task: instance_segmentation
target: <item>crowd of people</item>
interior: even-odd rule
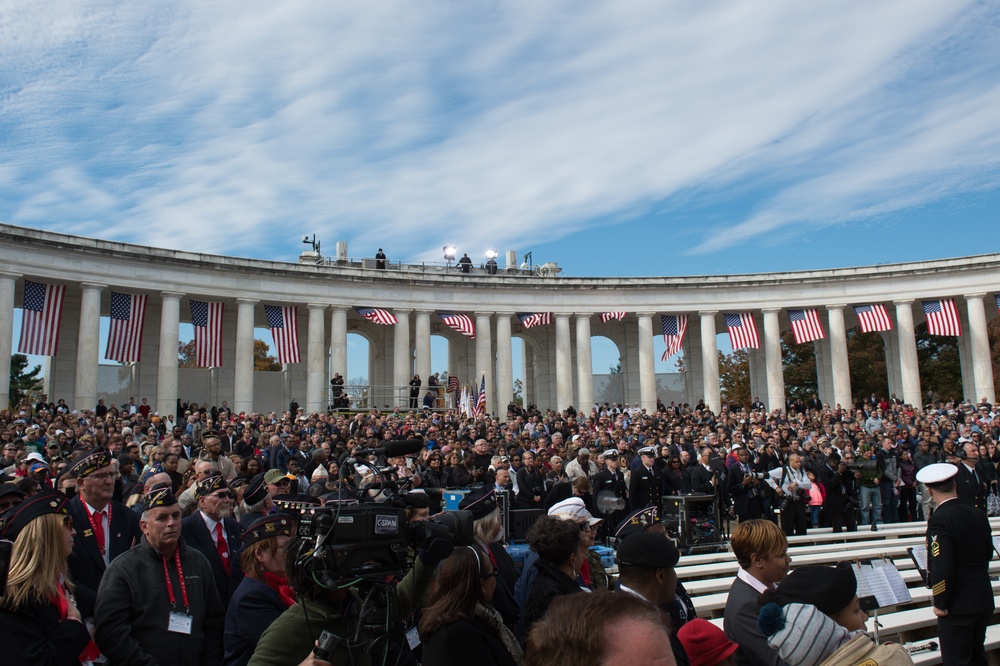
[[[745,660],[752,649],[780,653],[765,633],[720,637],[694,620],[695,608],[672,572],[679,556],[656,512],[663,495],[712,495],[735,525],[731,544],[745,574],[738,580],[755,594],[729,594],[746,600],[779,583],[788,569],[781,541],[812,526],[831,525],[835,531],[931,517],[936,485],[919,482],[920,471],[942,463],[954,469],[955,500],[983,514],[1000,512],[997,496],[1000,415],[991,403],[940,402],[915,409],[890,396],[843,407],[812,401],[769,413],[756,399],[749,407],[661,404],[652,412],[609,404],[557,412],[510,404],[504,415],[471,417],[430,407],[361,413],[306,413],[294,404],[282,413],[236,413],[226,405],[179,404],[175,414],[156,414],[146,401],[81,409],[43,399],[1,412],[0,537],[14,540],[10,590],[0,604],[0,644],[14,646],[20,663],[85,663],[103,654],[110,663],[307,664],[322,627],[343,624],[351,614],[351,592],[297,576],[285,555],[297,546],[294,517],[278,509],[338,496],[342,466],[355,452],[399,440],[421,439],[420,453],[390,458],[364,454],[405,483],[408,514],[414,521],[441,512],[446,488],[473,488],[462,504],[475,515],[476,541],[469,547],[414,553],[412,569],[398,582],[400,643],[414,661],[427,663],[570,664],[552,620],[583,609],[584,598],[617,597],[604,605],[647,628],[649,645],[665,640],[664,663],[782,663]],[[542,513],[527,536],[533,550],[520,575],[502,546],[497,493],[507,496],[513,507]],[[620,580],[610,577],[593,549],[595,542],[616,543]],[[786,603],[775,624],[799,622]],[[724,657],[715,662],[693,660],[688,651]],[[740,551],[741,531],[753,528],[748,551]],[[738,617],[747,630],[752,612],[744,608]],[[642,599],[651,612],[619,597]],[[608,490],[617,502],[596,502]],[[567,608],[560,598],[581,597]]]

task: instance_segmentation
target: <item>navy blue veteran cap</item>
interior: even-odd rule
[[[161,483],[153,486],[145,496],[142,505],[143,511],[147,511],[155,508],[172,506],[178,503],[169,483]]]
[[[253,522],[244,532],[241,539],[244,547],[270,537],[285,536],[291,537],[295,521],[292,517],[284,513],[278,513],[262,517]]]
[[[644,532],[639,532],[628,535],[619,545],[616,558],[620,565],[624,565],[658,569],[675,567],[679,560],[679,552],[672,542],[660,534]]]
[[[196,498],[201,498],[223,489],[229,489],[224,477],[219,472],[215,472],[197,482],[195,493]]]
[[[615,538],[622,539],[633,533],[642,532],[652,525],[660,522],[657,513],[656,506],[650,506],[634,511],[616,526],[612,536]]]
[[[244,492],[244,503],[249,506],[263,501],[267,496],[268,491],[267,486],[264,480],[264,474],[261,473],[256,475],[251,479]]]
[[[80,478],[85,478],[103,468],[112,464],[112,457],[110,453],[103,449],[99,449],[86,453],[75,459],[68,470],[73,477]]]
[[[10,509],[0,517],[0,539],[14,541],[23,529],[33,520],[43,515],[55,513],[69,515],[66,506],[70,500],[66,496],[50,490],[33,496]]]
[[[493,486],[484,486],[468,494],[460,502],[458,508],[461,510],[467,510],[471,512],[474,519],[477,520],[486,517],[495,511],[497,507],[495,492]]]

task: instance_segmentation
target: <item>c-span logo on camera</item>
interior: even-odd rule
[[[375,533],[383,535],[394,535],[398,534],[398,524],[399,517],[396,515],[376,515],[375,526]]]

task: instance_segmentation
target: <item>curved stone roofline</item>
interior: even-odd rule
[[[829,269],[712,275],[616,277],[562,277],[552,279],[521,275],[504,275],[502,271],[496,275],[459,275],[463,281],[474,281],[494,284],[499,281],[540,283],[545,286],[555,286],[559,284],[591,286],[680,286],[688,283],[730,285],[793,281],[797,282],[836,279],[856,279],[902,277],[933,274],[943,271],[982,269],[1000,269],[1000,253],[994,253],[926,261],[894,263]],[[385,280],[411,280],[412,272],[302,264],[150,247],[136,244],[105,240],[35,229],[0,223],[0,238],[6,242],[31,245],[45,248],[97,254],[111,254],[120,259],[160,259],[168,262],[203,263],[212,268],[246,268],[290,273],[352,276],[363,274],[367,278],[375,276]],[[455,274],[439,275],[414,271],[432,281],[454,282]],[[219,261],[224,261],[226,266],[219,266]]]

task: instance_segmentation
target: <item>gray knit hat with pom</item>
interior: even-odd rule
[[[777,651],[782,659],[792,666],[816,666],[832,654],[850,639],[850,633],[812,605],[792,603],[780,608],[777,604],[770,603],[762,607],[758,615],[758,628],[767,639],[769,645]]]

